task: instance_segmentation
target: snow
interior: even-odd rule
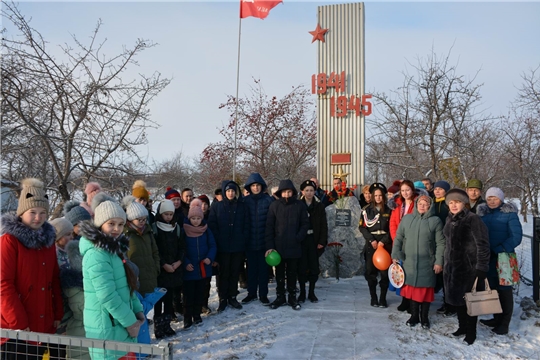
[[[228,307],[221,315],[215,312],[218,302],[213,281],[210,303],[213,313],[203,317],[203,325],[184,331],[181,322],[171,324],[177,332],[177,336],[166,339],[174,344],[175,358],[190,359],[407,359],[415,358],[436,359],[446,358],[459,359],[540,359],[540,318],[520,319],[522,313],[519,303],[522,297],[532,295],[532,288],[521,283],[518,295],[513,296],[516,302],[509,334],[501,336],[493,334],[488,327],[478,323],[476,342],[470,347],[463,341],[463,337],[456,338],[451,335],[457,328],[457,317],[446,318],[435,312],[440,307],[442,294],[436,295],[430,309],[431,330],[425,330],[418,326],[410,328],[404,324],[410,315],[396,311],[401,299],[390,291],[388,297],[389,308],[371,308],[367,283],[362,275],[347,279],[341,279],[338,283],[334,278],[321,279],[317,282],[316,293],[319,299],[318,303],[306,302],[298,312],[287,306],[273,310],[257,301],[245,305],[241,311]],[[270,284],[270,302],[275,298],[275,284]],[[237,299],[242,300],[248,293],[242,289]]]

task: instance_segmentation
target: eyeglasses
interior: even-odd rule
[[[147,220],[147,219],[146,217],[142,217],[140,218],[134,219],[139,222],[140,222],[140,223],[148,221]]]

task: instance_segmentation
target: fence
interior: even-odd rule
[[[516,248],[516,252],[520,266],[520,273],[521,281],[525,284],[533,287],[533,297],[534,301],[538,301],[540,297],[540,218],[536,217],[533,220],[533,235],[523,235],[522,243]]]
[[[1,360],[8,359],[26,358],[33,359],[47,359],[54,360],[61,359],[88,358],[88,348],[95,349],[105,354],[104,359],[116,359],[130,352],[136,354],[138,358],[156,359],[169,360],[173,359],[172,343],[168,343],[163,341],[158,344],[142,344],[110,341],[58,335],[14,330],[0,329],[0,337],[4,339],[9,339],[7,344],[3,344],[0,356]],[[41,355],[47,350],[48,355]],[[121,355],[116,355],[118,351]]]

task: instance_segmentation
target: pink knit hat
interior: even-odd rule
[[[84,191],[87,196],[87,203],[91,205],[93,197],[98,193],[102,191],[102,188],[100,184],[96,182],[89,182],[86,186],[85,191]]]
[[[190,219],[193,217],[197,216],[204,219],[204,215],[202,209],[202,202],[200,199],[196,198],[190,202],[190,206],[188,214],[188,219]]]

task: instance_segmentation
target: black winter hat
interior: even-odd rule
[[[381,183],[374,183],[369,187],[369,191],[372,195],[373,194],[375,190],[381,190],[383,194],[383,195],[387,194],[387,189],[385,185]]]
[[[290,179],[285,179],[287,180],[280,180],[279,186],[277,191],[276,191],[275,195],[281,198],[281,194],[283,190],[287,190],[289,189],[293,191],[293,197],[296,197],[298,194],[298,192],[295,187],[293,183]]]
[[[311,180],[305,180],[300,186],[300,190],[303,191],[307,186],[311,186],[312,187],[316,190],[317,188],[316,183]]]

